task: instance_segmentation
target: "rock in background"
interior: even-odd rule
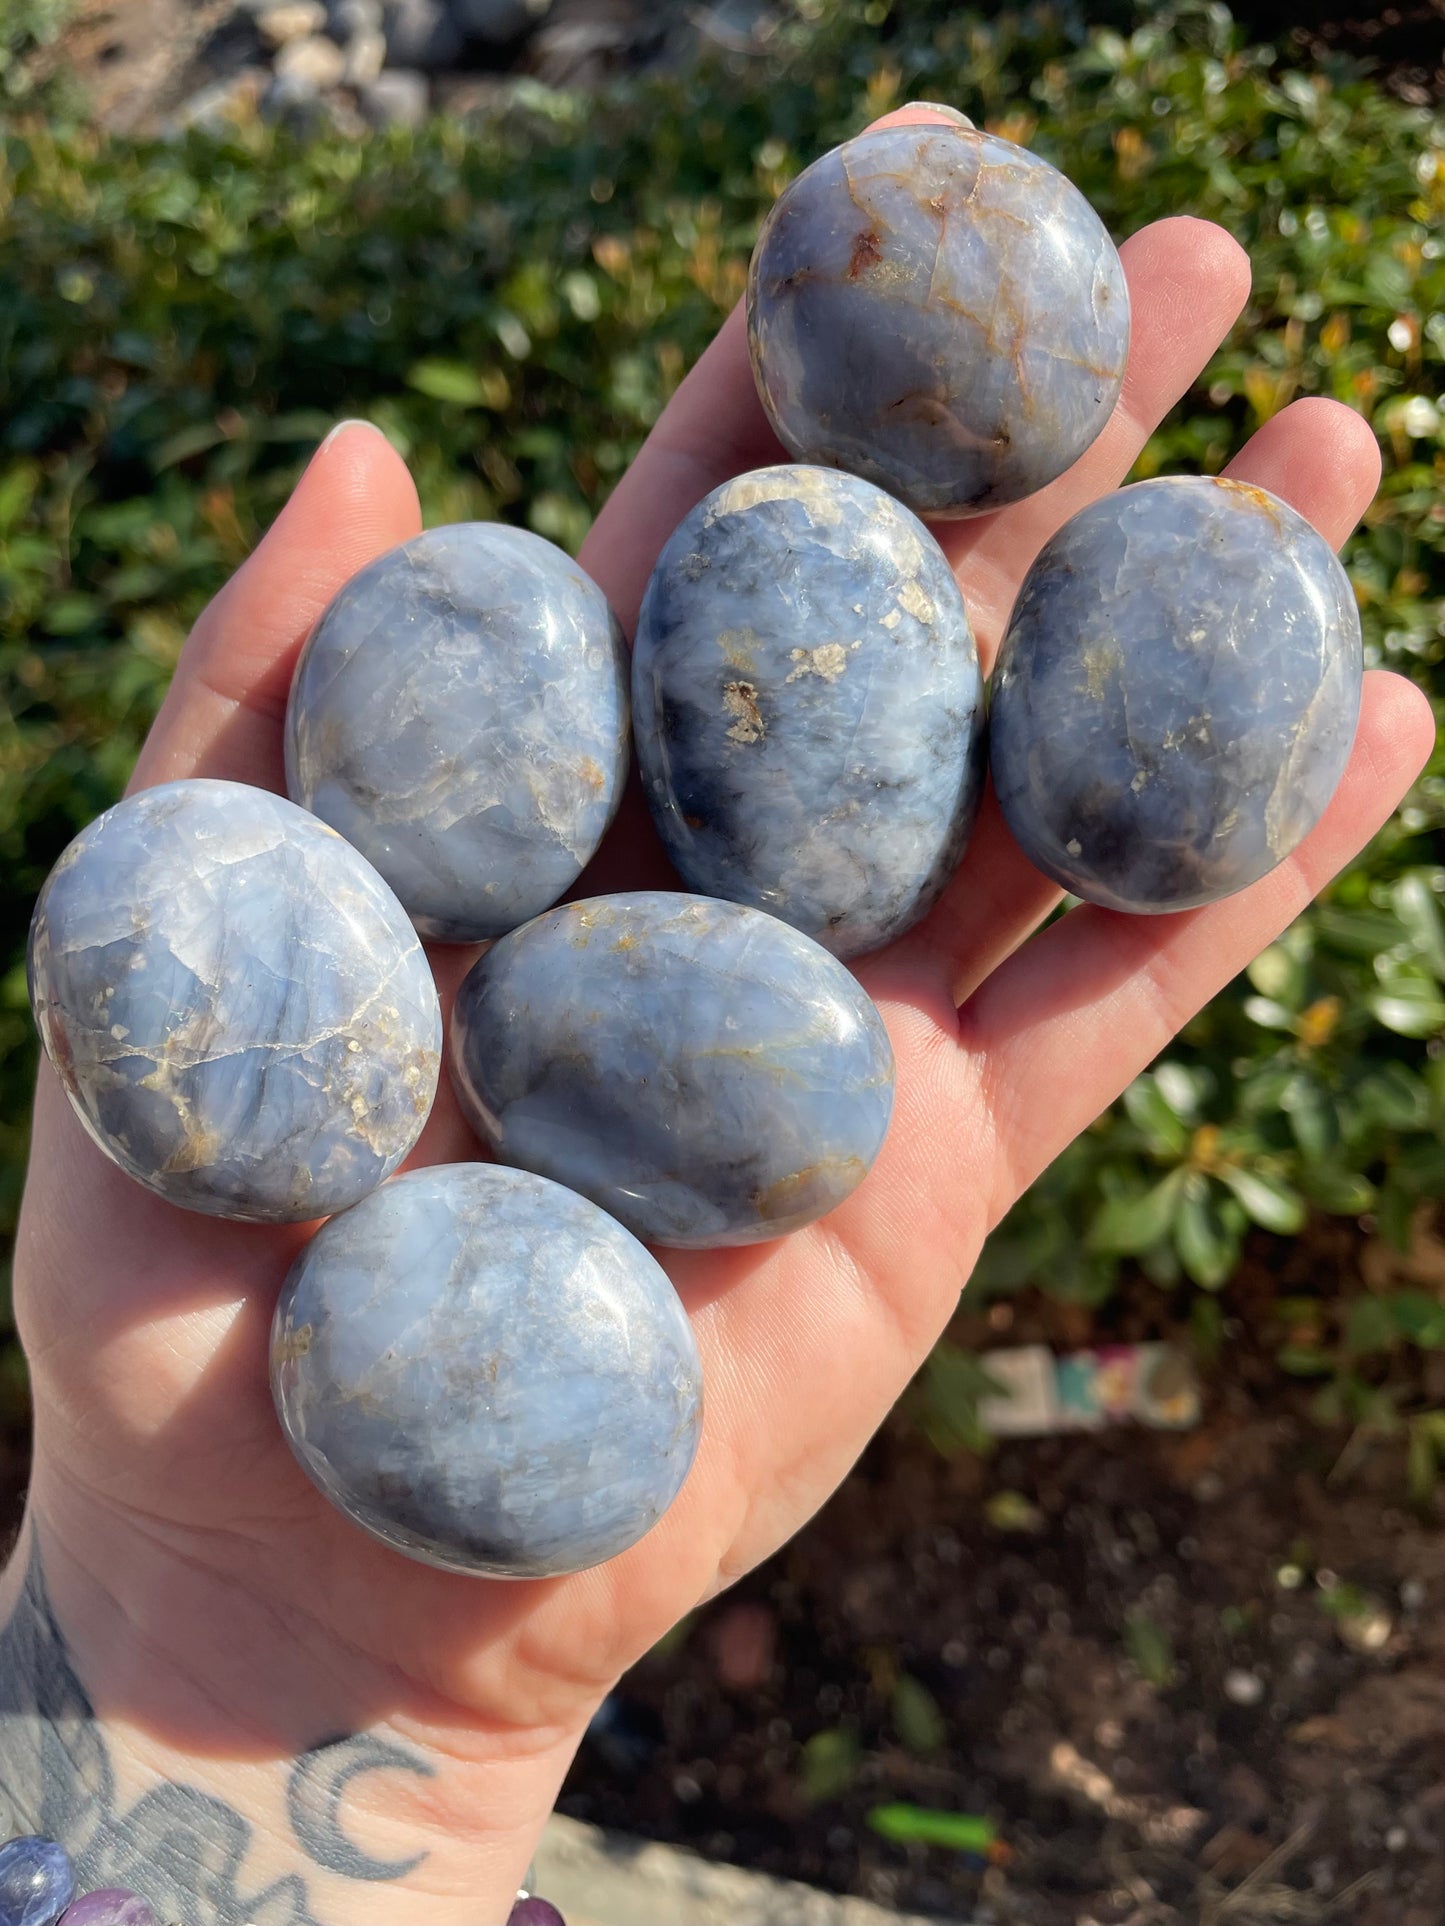
[[[765,0],[477,0],[82,0],[59,52],[88,93],[97,121],[114,132],[175,134],[193,126],[221,131],[227,122],[254,113],[304,132],[329,123],[356,136],[391,126],[416,126],[434,107],[462,112],[503,104],[521,79],[555,89],[592,90],[625,73],[686,65],[709,45],[763,56],[777,23]]]

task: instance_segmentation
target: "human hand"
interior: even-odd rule
[[[408,1562],[365,1537],[324,1502],[296,1465],[276,1423],[266,1382],[270,1311],[304,1230],[223,1223],[178,1212],[127,1181],[87,1140],[43,1068],[17,1268],[17,1312],[35,1386],[36,1454],[26,1531],[0,1599],[0,1795],[21,1829],[47,1830],[73,1850],[86,1884],[133,1884],[187,1926],[383,1920],[425,1926],[501,1921],[588,1717],[614,1680],[682,1614],[782,1544],[836,1486],[947,1321],[987,1231],[1035,1176],[1368,839],[1396,805],[1430,746],[1430,710],[1409,683],[1370,674],[1350,770],[1328,815],[1292,858],[1249,891],[1201,912],[1137,919],[1086,906],[1034,937],[1059,893],[1021,858],[987,799],[964,866],[930,917],[857,971],[885,1014],[898,1062],[897,1106],[888,1143],[867,1182],[832,1216],[782,1242],[743,1250],[663,1254],[699,1336],[708,1398],[702,1449],[682,1496],[655,1530],[619,1560],[568,1579],[505,1584],[458,1577]],[[421,526],[405,467],[376,430],[354,424],[328,438],[264,543],[198,622],[136,774],[137,786],[201,773],[282,789],[281,720],[295,654],[321,607],[356,569]],[[1247,296],[1248,263],[1220,229],[1176,219],[1146,229],[1123,247],[1135,323],[1126,388],[1113,421],[1076,468],[1040,494],[998,514],[938,531],[960,577],[987,668],[1023,570],[1062,519],[1121,481],[1149,432],[1205,365]],[[581,556],[630,631],[655,553],[682,514],[725,477],[783,457],[761,414],[736,313],[685,383],[595,526]],[[1229,472],[1281,494],[1338,544],[1373,496],[1379,460],[1367,425],[1333,402],[1301,401],[1268,423]],[[672,881],[635,793],[577,893]],[[478,1154],[444,1087],[413,1164]],[[432,955],[446,1004],[472,956],[445,948]]]

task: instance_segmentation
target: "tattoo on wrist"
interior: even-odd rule
[[[46,1589],[37,1537],[32,1528],[30,1553],[20,1596],[8,1624],[0,1626],[0,1838],[34,1831],[58,1840],[73,1858],[80,1892],[104,1886],[129,1886],[145,1894],[161,1919],[189,1926],[322,1926],[310,1908],[307,1883],[299,1874],[288,1874],[258,1889],[246,1882],[246,1862],[254,1846],[254,1826],[224,1800],[186,1783],[166,1782],[150,1788],[122,1812],[108,1743],[72,1661]],[[408,1771],[432,1777],[432,1767],[400,1745],[365,1733],[332,1737],[302,1753],[290,1770],[285,1805],[299,1854],[341,1878],[368,1881],[396,1880],[413,1871],[426,1854],[389,1862],[365,1855],[341,1826],[341,1806],[351,1782],[369,1770]]]

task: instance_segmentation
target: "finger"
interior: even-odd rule
[[[661,548],[681,519],[712,489],[735,475],[790,458],[771,429],[759,398],[750,363],[743,305],[739,302],[674,395],[630,467],[603,508],[578,558],[604,589],[626,632],[632,634],[645,585]],[[873,124],[955,124],[948,111],[911,104]]]
[[[999,1176],[989,1219],[995,1221],[1048,1162],[1141,1072],[1187,1020],[1267,946],[1389,818],[1423,765],[1433,743],[1433,716],[1424,694],[1403,678],[1377,671],[1366,675],[1359,728],[1346,776],[1319,825],[1286,862],[1238,896],[1198,910],[1163,916],[1133,916],[1085,904],[1035,938],[986,980],[958,1015],[968,1075],[990,1121]]]
[[[1348,539],[1378,490],[1381,471],[1380,448],[1368,423],[1350,407],[1323,397],[1298,400],[1265,423],[1223,472],[1230,477],[1266,489],[1286,501],[1315,526],[1336,550]]]
[[[991,664],[1023,573],[1050,535],[1085,504],[1119,486],[1157,425],[1197,379],[1241,312],[1250,290],[1249,258],[1222,228],[1192,217],[1174,217],[1149,225],[1123,244],[1120,254],[1129,288],[1131,313],[1129,356],[1119,402],[1099,437],[1064,475],[1028,499],[976,520],[942,525],[934,530],[960,577],[986,669]]]
[[[285,507],[253,554],[201,614],[182,652],[170,690],[142,751],[131,788],[192,776],[219,777],[283,791],[282,722],[295,659],[310,628],[336,591],[363,565],[421,530],[420,508],[407,468],[381,432],[367,422],[343,422],[322,442]]]
[[[912,968],[931,961],[948,972],[953,1002],[960,1004],[1030,935],[1061,900],[1064,892],[1027,862],[1010,835],[990,791],[986,795],[965,861],[931,914],[903,939],[902,952]],[[1380,454],[1373,432],[1360,416],[1341,404],[1321,398],[1298,401],[1264,424],[1225,471],[1231,477],[1271,491],[1299,511],[1338,549],[1375,497],[1380,475]]]

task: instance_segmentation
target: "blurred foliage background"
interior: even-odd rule
[[[505,115],[353,141],[325,134],[303,142],[259,122],[154,142],[106,138],[56,83],[34,92],[21,54],[61,16],[57,0],[16,0],[0,30],[0,1228],[12,1227],[23,1169],[34,1053],[22,953],[32,897],[68,837],[119,793],[191,621],[274,515],[318,437],[340,415],[370,416],[413,464],[428,521],[505,516],[575,549],[607,491],[740,290],[755,228],[780,187],[816,153],[909,96],[944,100],[1059,164],[1120,236],[1175,210],[1220,220],[1252,251],[1255,283],[1248,311],[1201,381],[1148,446],[1136,472],[1218,470],[1253,429],[1297,395],[1328,393],[1367,416],[1385,455],[1384,486],[1346,554],[1372,660],[1411,673],[1441,702],[1442,679],[1442,155],[1438,125],[1343,63],[1293,70],[1212,5],[1089,11],[1047,5],[985,17],[942,0],[790,0],[767,60],[720,55],[684,75],[621,83],[599,100],[518,84]],[[1439,1189],[1444,956],[1439,763],[1368,852],[1033,1189],[992,1241],[975,1288],[1005,1294],[1029,1282],[1107,1312],[1121,1263],[1134,1261],[1171,1292],[1206,1354],[1220,1343],[1219,1298],[1251,1225],[1295,1236],[1320,1212],[1359,1218],[1404,1248]],[[1438,1298],[1321,1269],[1311,1296],[1294,1302],[1282,1368],[1319,1381],[1318,1417],[1409,1432],[1413,1475],[1429,1483],[1445,1447],[1445,1420],[1397,1391],[1400,1352],[1443,1342]],[[945,1346],[924,1378],[931,1436],[967,1442],[981,1374]],[[23,1373],[0,1292],[0,1400],[23,1412]]]

